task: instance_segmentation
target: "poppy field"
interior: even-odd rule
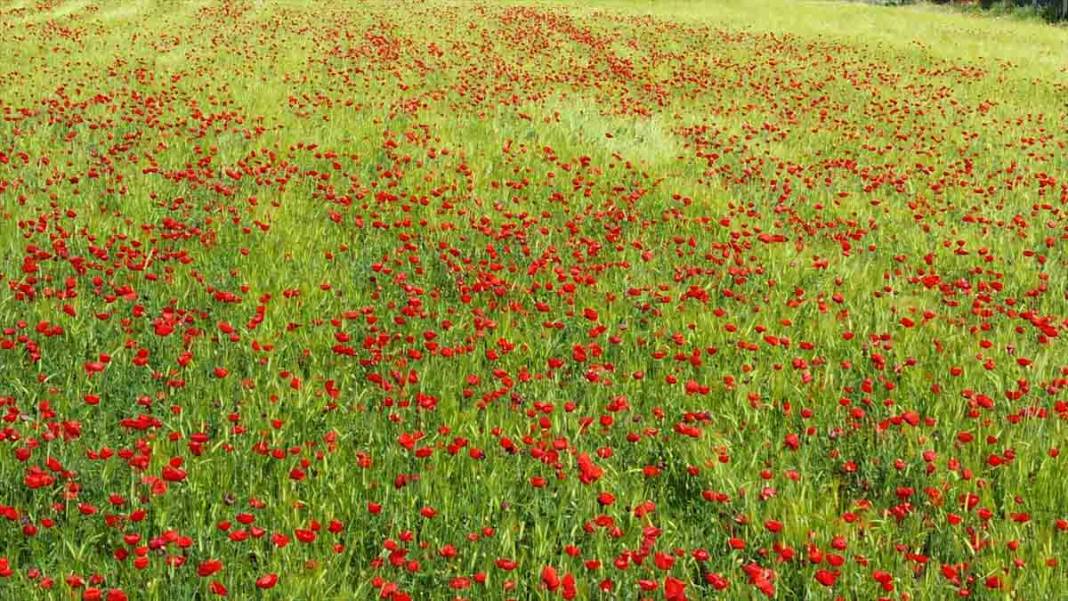
[[[772,0],[707,2],[405,2],[0,0],[0,600],[306,600],[1065,599],[1068,590],[1068,30],[919,9]]]

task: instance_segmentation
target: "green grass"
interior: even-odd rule
[[[774,569],[778,599],[907,598],[1054,599],[1065,594],[1064,458],[1067,299],[1068,29],[924,6],[889,8],[833,2],[359,2],[0,2],[0,342],[0,559],[0,599],[76,598],[92,589],[132,599],[208,599],[215,581],[237,599],[371,599],[396,584],[394,599],[547,599],[559,597],[540,580],[545,565],[575,576],[578,599],[664,599],[665,577],[685,582],[687,598],[762,599],[743,566]],[[582,454],[604,471],[594,483],[580,478]],[[222,571],[199,578],[197,566],[220,559]],[[838,573],[833,589],[816,583],[820,569]],[[187,475],[161,486],[171,460]],[[657,552],[677,556],[670,569],[655,566]],[[260,591],[256,579],[274,573],[278,585]],[[884,591],[874,572],[890,573],[894,591]],[[708,575],[722,574],[731,586],[718,592]],[[316,522],[315,541],[296,540]]]

